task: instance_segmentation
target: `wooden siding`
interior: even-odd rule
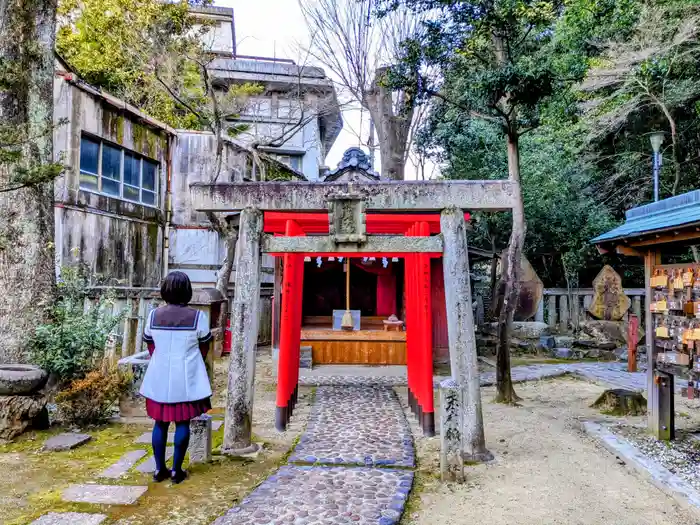
[[[327,329],[310,329],[302,329],[301,338],[301,346],[312,346],[313,364],[359,364],[382,365],[406,365],[406,332],[391,332],[368,330],[362,330],[355,332],[346,332]]]

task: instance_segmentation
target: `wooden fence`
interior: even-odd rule
[[[113,333],[108,351],[123,358],[142,351],[143,345],[143,328],[149,312],[159,304],[157,293],[160,289],[128,288],[116,288],[109,289],[116,294],[111,311],[115,315],[123,315],[123,319],[116,328]],[[260,298],[260,311],[258,341],[259,345],[271,345],[272,317],[272,300],[273,292],[271,288],[262,288]],[[86,299],[86,306],[109,288],[94,288],[95,293],[93,299]]]
[[[535,317],[535,321],[546,322],[549,326],[576,327],[580,321],[586,320],[589,316],[587,312],[595,294],[594,290],[589,288],[580,288],[569,291],[565,289],[544,289],[543,298],[540,302]],[[624,320],[628,320],[630,314],[636,314],[640,321],[640,327],[644,322],[645,289],[641,288],[624,289],[625,294],[631,299],[631,307],[625,315]]]

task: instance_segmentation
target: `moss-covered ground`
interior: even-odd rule
[[[106,514],[109,518],[105,523],[118,523],[122,525],[149,525],[160,524],[187,525],[208,524],[229,509],[284,463],[301,430],[300,425],[294,433],[274,434],[274,393],[269,387],[269,363],[265,355],[258,364],[256,391],[256,412],[254,424],[254,441],[265,443],[263,451],[255,460],[244,460],[222,457],[216,453],[223,440],[223,427],[213,435],[214,463],[192,467],[190,479],[175,487],[169,482],[154,484],[150,476],[133,471],[120,480],[98,480],[99,473],[115,462],[128,450],[150,449],[149,445],[134,443],[138,436],[150,430],[149,426],[116,424],[83,430],[94,437],[89,443],[73,451],[61,452],[41,452],[42,446],[48,437],[67,430],[57,428],[47,431],[26,433],[15,442],[0,447],[0,523],[8,525],[26,525],[47,512],[85,512]],[[93,483],[131,485],[149,485],[149,491],[133,506],[110,506],[66,503],[61,500],[61,492],[72,483]],[[219,394],[214,400],[213,417],[221,417],[223,396]],[[226,368],[224,362],[216,366],[222,373]]]

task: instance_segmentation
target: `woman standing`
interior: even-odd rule
[[[147,344],[151,358],[140,392],[146,399],[147,414],[155,421],[152,436],[152,443],[156,469],[153,480],[160,482],[170,478],[174,484],[181,483],[188,475],[181,467],[189,444],[191,419],[197,417],[211,409],[210,399],[212,392],[204,360],[212,339],[207,315],[187,306],[192,298],[192,288],[189,278],[182,271],[168,274],[161,287],[161,297],[167,304],[150,312],[144,331],[144,340]],[[170,423],[175,423],[174,451],[172,472],[167,472],[165,456]]]

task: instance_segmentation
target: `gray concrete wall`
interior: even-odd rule
[[[112,284],[141,287],[157,286],[161,278],[164,222],[164,211],[168,141],[166,133],[136,121],[133,117],[58,76],[54,83],[55,121],[68,120],[67,124],[58,125],[54,131],[55,157],[66,165],[65,173],[55,182],[55,203],[57,266],[84,263],[96,274]],[[86,190],[80,188],[80,151],[81,137],[85,132],[95,139],[102,139],[140,154],[159,163],[157,206],[149,206]]]

